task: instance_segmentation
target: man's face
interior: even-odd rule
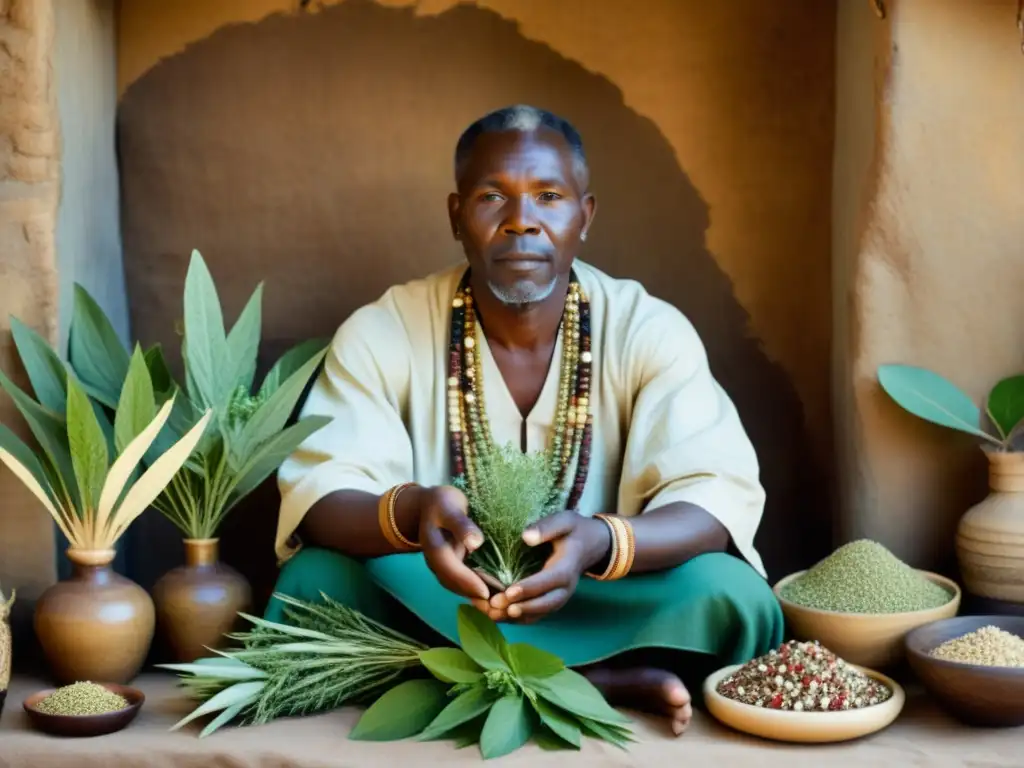
[[[461,241],[474,274],[483,277],[497,299],[512,306],[542,302],[552,294],[560,279],[568,274],[594,212],[594,198],[585,191],[587,180],[575,171],[571,148],[559,134],[545,129],[540,132],[506,132],[485,134],[478,139],[458,184],[458,192],[448,199],[453,230]]]

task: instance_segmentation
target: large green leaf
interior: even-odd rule
[[[53,491],[47,473],[35,453],[16,435],[4,425],[0,423],[0,448],[10,454],[17,461],[27,469],[51,502],[58,508],[62,506]]]
[[[331,421],[331,417],[321,416],[309,416],[278,433],[259,447],[255,451],[238,470],[232,496],[236,502],[247,496],[278,468],[283,461],[310,435]]]
[[[157,412],[154,391],[149,370],[140,347],[136,346],[122,390],[115,416],[114,428],[116,449],[119,453],[154,420]]]
[[[487,616],[473,606],[465,603],[459,606],[457,614],[457,625],[460,647],[478,664],[487,670],[502,669],[509,669],[506,641],[495,623]]]
[[[592,737],[597,738],[612,744],[622,749],[626,749],[628,744],[637,740],[627,731],[605,723],[599,722],[586,718],[579,718],[578,722],[583,733]]]
[[[525,681],[529,688],[554,705],[573,714],[599,722],[614,724],[628,724],[630,720],[608,704],[598,689],[583,676],[573,670],[567,668],[554,675],[542,678],[530,678]]]
[[[581,745],[581,730],[576,720],[568,716],[553,705],[538,697],[532,703],[534,708],[543,724],[558,736],[561,740],[578,749]]]
[[[438,647],[426,650],[419,654],[420,661],[435,677],[442,681],[449,683],[471,684],[480,681],[483,671],[481,667],[463,651],[457,648]]]
[[[16,318],[10,318],[12,336],[38,402],[52,411],[62,416],[65,414],[67,394],[67,372],[63,363],[42,336]]]
[[[521,695],[505,696],[495,702],[490,711],[480,736],[481,753],[485,760],[504,756],[520,748],[529,740],[533,730],[533,723],[526,703]]]
[[[288,350],[281,356],[264,378],[260,388],[260,395],[269,396],[286,380],[307,363],[310,359],[318,354],[326,352],[328,340],[320,339],[310,339],[299,343]]]
[[[387,741],[409,738],[419,733],[435,719],[448,703],[448,686],[436,679],[415,679],[406,681],[390,689],[376,700],[363,714],[349,736],[352,740]]]
[[[508,646],[508,656],[511,668],[519,677],[532,677],[539,678],[551,676],[565,668],[563,661],[558,657],[545,651],[523,643],[516,643]]]
[[[227,370],[225,382],[225,390],[221,394],[226,400],[237,386],[243,386],[247,393],[251,391],[255,375],[261,331],[262,317],[261,305],[263,292],[263,284],[259,283],[227,337],[228,358],[226,362]]]
[[[233,466],[239,467],[243,465],[256,449],[260,445],[282,430],[290,417],[306,385],[322,359],[326,349],[309,359],[297,370],[283,382],[255,412],[243,428],[235,444],[231,445]]]
[[[30,430],[48,458],[52,473],[51,477],[55,490],[60,490],[62,498],[66,495],[72,506],[79,509],[79,498],[76,478],[66,431],[66,423],[63,418],[42,406],[25,393],[0,370],[0,384],[12,398],[28,425]]]
[[[1004,439],[1008,438],[1015,428],[1024,418],[1024,375],[1017,375],[1000,380],[989,394],[987,405],[987,412],[990,418]]]
[[[229,359],[222,312],[218,294],[212,276],[198,251],[194,250],[186,277],[184,296],[184,320],[187,355],[186,366],[197,391],[189,391],[191,398],[204,409],[208,407],[219,409],[226,405],[222,383],[226,380]]]
[[[106,438],[97,419],[92,405],[84,391],[73,378],[68,380],[67,429],[72,461],[84,510],[96,510],[109,467],[109,457]]]
[[[89,394],[111,409],[116,408],[121,388],[129,366],[129,354],[101,307],[81,285],[76,284],[74,290],[73,312],[69,332],[68,356],[70,365],[77,374]]]
[[[477,685],[465,691],[448,704],[426,728],[419,735],[419,740],[432,740],[442,737],[453,729],[477,717],[487,711],[492,705],[496,697],[491,691],[482,685]]]
[[[980,409],[968,396],[943,377],[929,370],[914,366],[894,364],[879,366],[878,378],[882,387],[893,400],[903,408],[918,417],[936,424],[975,435],[996,443],[1000,442],[980,428]]]

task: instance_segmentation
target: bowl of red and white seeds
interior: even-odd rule
[[[899,684],[879,672],[851,664],[816,642],[792,640],[745,664],[728,666],[710,675],[702,686],[708,712],[723,724],[743,733],[779,741],[817,743],[845,741],[862,737],[888,727],[901,712],[905,702],[905,693]]]

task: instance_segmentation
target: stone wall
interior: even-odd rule
[[[50,0],[0,0],[0,367],[24,386],[28,386],[19,367],[9,332],[9,316],[14,315],[55,343],[58,335],[57,304],[58,278],[56,269],[54,236],[59,184],[59,131],[51,59],[54,36],[54,18]],[[19,589],[14,621],[21,627],[27,621],[30,603],[55,577],[54,536],[49,516],[6,469],[0,469],[0,583]],[[0,395],[0,421],[25,437],[29,434],[6,393]]]

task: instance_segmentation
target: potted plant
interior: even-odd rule
[[[156,385],[158,401],[176,397],[176,405],[165,427],[167,441],[189,429],[203,410],[212,412],[211,424],[193,454],[153,505],[184,534],[185,564],[163,575],[153,588],[159,630],[175,660],[189,661],[222,644],[251,600],[251,588],[242,575],[219,560],[219,530],[227,514],[258,486],[309,436],[331,420],[315,415],[287,424],[299,399],[327,350],[323,341],[306,341],[290,349],[276,362],[256,389],[254,384],[261,329],[262,284],[258,285],[228,334],[225,330],[223,315],[215,284],[200,253],[193,251],[185,282],[182,354],[185,386],[177,385],[158,345],[146,351],[146,360]],[[111,406],[128,356],[100,307],[78,286],[69,341],[69,361],[98,403]]]
[[[956,541],[957,556],[964,584],[968,591],[977,596],[1017,603],[1024,602],[1024,374],[1003,378],[987,394],[983,411],[970,397],[937,373],[919,367],[904,365],[882,365],[878,372],[879,382],[888,395],[905,410],[927,421],[972,435],[979,440],[989,466],[989,495],[965,513],[959,522]]]
[[[121,536],[165,488],[194,450],[212,416],[204,413],[182,437],[167,444],[143,473],[138,465],[155,443],[175,404],[172,397],[157,411],[150,376],[140,348],[132,355],[112,422],[90,401],[82,386],[38,334],[12,319],[12,334],[36,396],[35,400],[0,372],[0,384],[14,401],[41,450],[34,452],[8,428],[0,424],[0,459],[45,507],[69,543],[66,555],[75,567],[72,577],[47,589],[34,607],[35,630],[54,677],[63,685],[83,680],[126,683],[137,674],[149,650],[154,630],[154,610],[151,598],[141,587],[110,568]]]

